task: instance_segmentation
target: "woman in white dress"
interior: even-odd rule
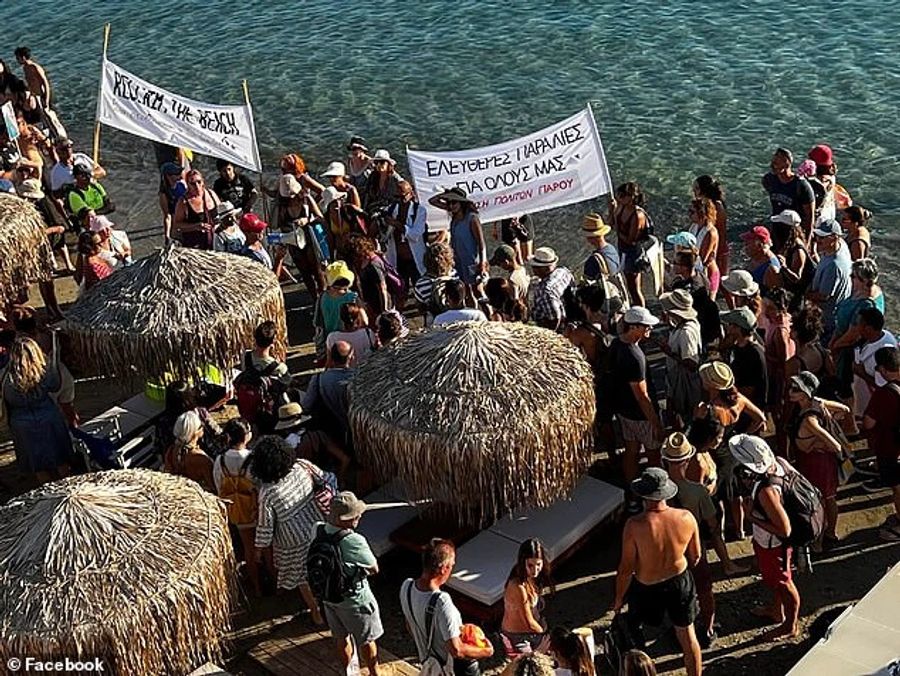
[[[269,435],[260,438],[251,456],[250,471],[260,484],[258,507],[258,519],[255,541],[256,548],[265,551],[271,545],[277,576],[278,589],[298,589],[311,614],[313,622],[317,625],[325,624],[307,581],[306,560],[308,551],[315,534],[315,524],[324,519],[315,497],[316,485],[323,483],[323,472],[316,466],[307,460],[296,460],[290,446],[280,437]]]

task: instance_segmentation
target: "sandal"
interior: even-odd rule
[[[879,536],[881,540],[892,542],[896,542],[900,541],[900,525],[896,524],[894,525],[884,525],[879,531]]]

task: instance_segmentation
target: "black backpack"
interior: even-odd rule
[[[342,602],[355,583],[352,577],[347,575],[344,566],[340,542],[353,531],[344,528],[332,534],[327,533],[324,524],[318,526],[315,537],[309,548],[307,556],[307,579],[310,589],[317,600],[336,604]]]
[[[821,493],[809,480],[783,460],[778,458],[778,462],[785,471],[785,476],[779,477],[769,475],[761,483],[760,487],[774,485],[780,487],[783,499],[783,503],[791,525],[791,532],[784,544],[795,547],[805,547],[816,541],[824,531],[825,517]]]

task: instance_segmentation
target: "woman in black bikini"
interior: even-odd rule
[[[213,250],[213,236],[216,223],[215,218],[216,208],[220,201],[213,191],[206,188],[204,178],[198,170],[192,170],[186,175],[187,191],[176,206],[174,218],[174,234],[184,247],[206,250]]]
[[[649,224],[649,219],[643,207],[644,197],[639,185],[633,181],[619,186],[616,190],[615,199],[610,199],[608,221],[617,233],[617,245],[622,258],[622,268],[625,276],[629,298],[632,305],[645,305],[645,301],[641,288],[641,268],[638,263],[642,252],[640,244],[644,238]]]

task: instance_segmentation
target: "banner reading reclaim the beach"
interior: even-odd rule
[[[174,146],[187,148],[199,153],[228,160],[239,166],[259,172],[261,168],[252,113],[250,105],[221,105],[198,102],[172,93],[137,77],[104,58],[97,116],[99,122],[135,135]]]
[[[554,125],[524,137],[491,146],[461,151],[439,152],[408,150],[408,162],[420,201],[425,204],[429,198],[447,188],[461,187],[478,206],[482,222],[489,222],[579,202],[611,192],[612,186],[602,145],[591,110],[587,109]],[[428,206],[429,225],[446,225],[449,219],[445,211]]]

